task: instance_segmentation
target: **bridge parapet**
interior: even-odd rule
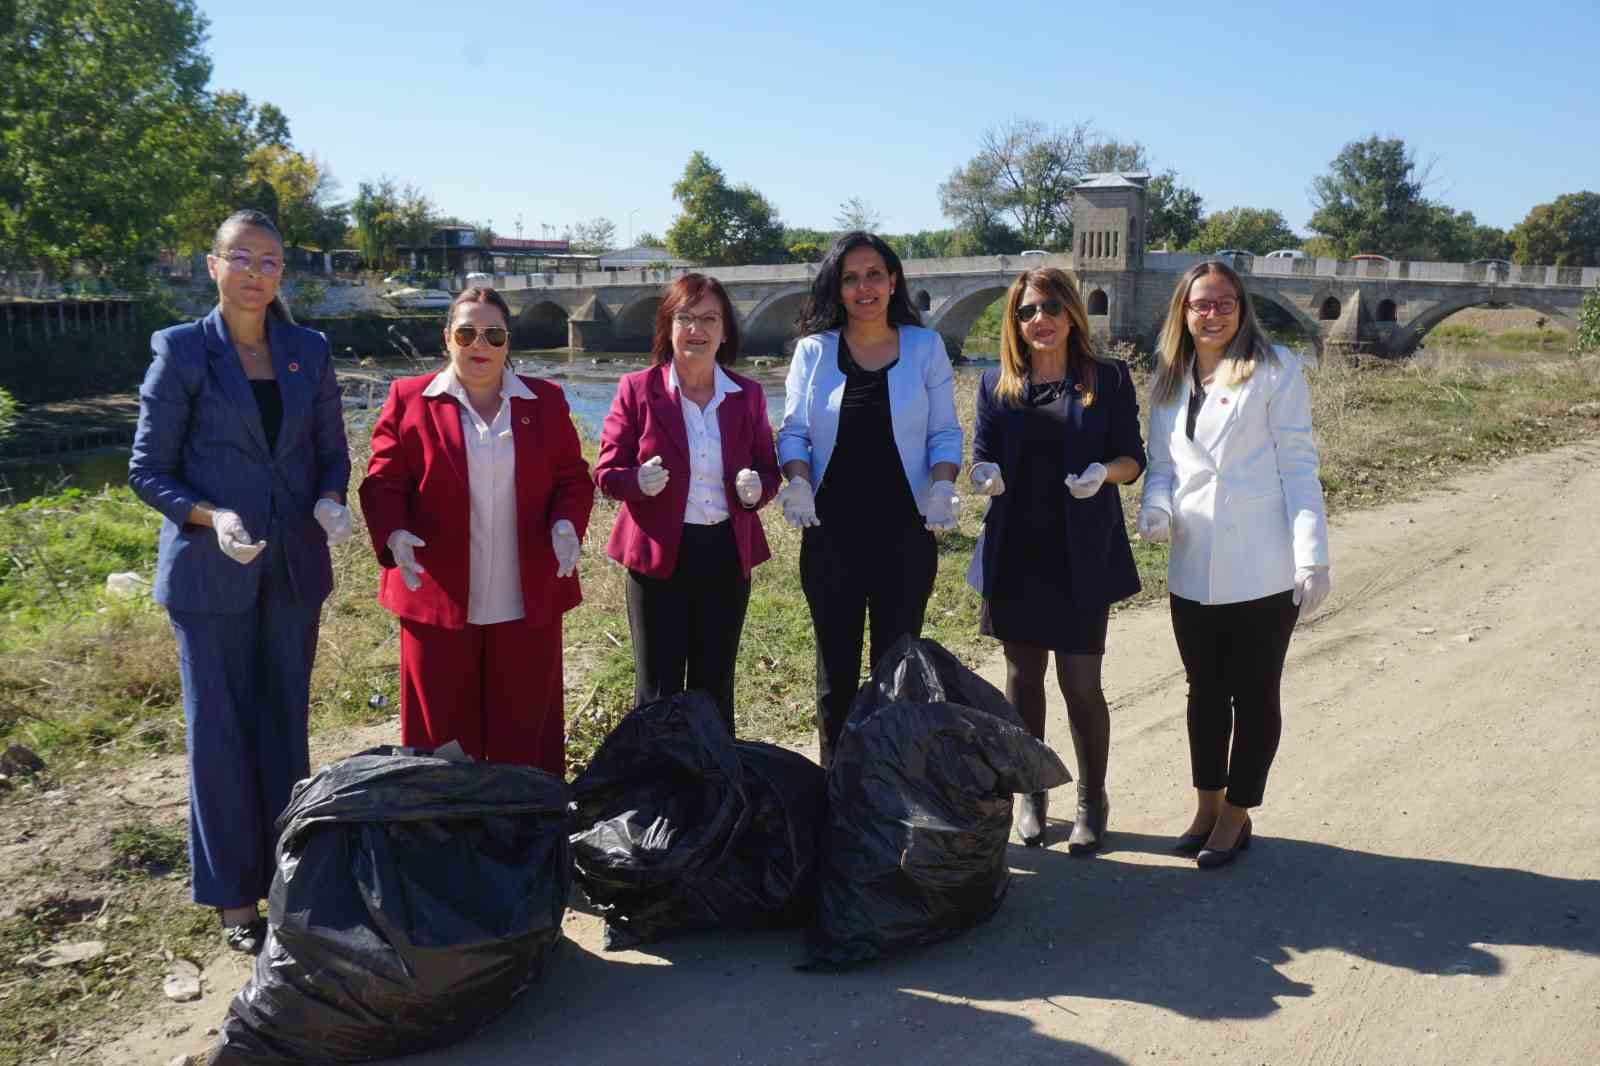
[[[1399,261],[1383,262],[1325,258],[1298,259],[1237,256],[1230,261],[1241,274],[1277,277],[1320,277],[1443,283],[1498,284],[1569,288],[1591,288],[1600,284],[1600,267],[1561,267],[1541,265],[1513,265],[1506,267],[1493,265],[1422,261]],[[1182,273],[1197,263],[1218,257],[1210,255],[1146,252],[1145,269],[1165,273]]]

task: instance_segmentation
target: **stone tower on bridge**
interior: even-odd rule
[[[1073,263],[1090,316],[1091,330],[1102,342],[1136,336],[1142,332],[1136,312],[1139,301],[1138,273],[1144,268],[1147,215],[1147,171],[1088,174],[1073,191]]]

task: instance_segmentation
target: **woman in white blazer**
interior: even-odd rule
[[[1175,850],[1195,856],[1202,869],[1226,865],[1250,844],[1249,808],[1259,806],[1281,731],[1279,680],[1296,619],[1314,611],[1330,590],[1326,525],[1307,383],[1297,359],[1286,349],[1273,347],[1262,333],[1239,275],[1221,262],[1207,261],[1188,270],[1174,291],[1159,343],[1159,366],[1152,386],[1147,475],[1137,529],[1147,541],[1171,540],[1168,582],[1174,631],[1189,683],[1187,719],[1197,812]]]
[[[964,445],[955,410],[953,372],[941,335],[920,327],[899,258],[881,238],[859,231],[840,236],[817,269],[786,383],[785,411],[777,437],[778,460],[788,481],[779,497],[789,524],[802,528],[801,579],[812,617],[817,649],[817,698],[821,762],[826,767],[860,681],[863,630],[870,616],[870,653],[873,663],[903,634],[920,635],[938,564],[933,531],[956,527],[955,481]]]

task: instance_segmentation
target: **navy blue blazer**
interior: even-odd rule
[[[1141,587],[1127,534],[1118,488],[1108,482],[1093,496],[1079,501],[1061,485],[1059,505],[1065,508],[1068,537],[1063,549],[1069,554],[1073,602],[1080,607],[1099,608],[1134,595]],[[1093,402],[1085,408],[1074,376],[1068,375],[1065,469],[1078,474],[1092,462],[1107,463],[1124,455],[1137,461],[1142,475],[1147,462],[1140,430],[1137,394],[1128,368],[1118,362],[1097,362]],[[994,397],[1000,371],[996,367],[982,375],[977,400],[972,462],[997,462],[1008,491],[991,499],[985,522],[982,564],[982,591],[987,597],[996,574],[1007,564],[1001,552],[1012,497],[1014,477],[1023,441],[1022,408],[1003,404]]]
[[[254,603],[268,555],[282,550],[296,596],[304,603],[320,603],[332,589],[332,571],[325,534],[312,513],[323,492],[346,493],[351,468],[339,389],[325,335],[268,316],[268,336],[284,412],[275,450],[270,451],[254,397],[218,307],[202,320],[158,331],[151,338],[153,357],[140,391],[140,411],[129,469],[129,486],[145,502],[163,514],[154,587],[156,601],[174,610],[220,614],[242,611]],[[269,541],[269,549],[245,566],[222,554],[212,529],[188,524],[187,515],[201,501],[238,513],[251,537]]]

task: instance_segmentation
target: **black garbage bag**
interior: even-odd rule
[[[828,772],[828,805],[816,916],[809,930],[805,969],[835,969],[861,963],[907,947],[942,940],[994,915],[1010,881],[1006,854],[1012,814],[1012,795],[1049,789],[1072,779],[1052,749],[1031,736],[1002,694],[965,667],[936,642],[904,636],[881,659],[853,703]]]
[[[823,820],[824,785],[822,771],[805,756],[768,744],[733,740],[716,705],[704,691],[694,690],[636,708],[616,727],[572,786],[571,840],[577,879],[606,923],[605,948],[616,949],[654,940],[680,930],[709,928],[771,928],[805,923],[814,904],[817,838]]]
[[[269,936],[249,981],[232,1002],[211,1060],[212,1066],[355,1062],[419,1051],[463,1039],[501,1012],[538,974],[560,935],[571,882],[563,782],[546,772],[513,765],[457,761],[395,748],[378,748],[340,761],[299,784],[278,823],[277,867],[269,898]]]

